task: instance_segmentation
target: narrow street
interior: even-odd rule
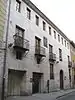
[[[75,92],[72,93],[63,97],[61,97],[58,99],[56,100],[75,100]]]
[[[51,93],[42,94],[44,93],[39,94],[35,94],[31,96],[10,96],[5,100],[75,100],[75,90],[68,90],[64,91],[65,90]],[[63,96],[64,95],[66,96]]]

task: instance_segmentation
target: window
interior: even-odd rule
[[[65,48],[66,46],[66,40],[64,41],[65,43]]]
[[[60,35],[58,33],[58,40],[60,43]]]
[[[67,43],[67,47],[69,50],[69,43]]]
[[[49,27],[49,35],[51,35],[51,27]]]
[[[59,60],[62,61],[62,51],[59,47]]]
[[[50,64],[50,79],[54,79],[54,68],[53,64]]]
[[[30,21],[31,17],[31,11],[28,7],[27,9],[27,17]]]
[[[70,57],[68,55],[68,63],[70,61]]]
[[[16,0],[16,11],[19,12],[20,12],[20,10],[21,2],[18,0]]]
[[[63,45],[63,38],[61,36],[61,41]]]
[[[22,52],[18,51],[16,51],[16,59],[21,60],[22,58]]]
[[[36,25],[39,26],[39,18],[36,14],[35,18],[36,16]]]
[[[43,29],[45,32],[46,28],[46,24],[43,20]]]
[[[54,30],[54,37],[56,40],[56,32]]]
[[[45,37],[43,37],[43,42],[45,47],[47,47],[47,38]]]

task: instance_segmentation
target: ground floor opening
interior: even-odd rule
[[[64,85],[63,76],[63,70],[60,70],[60,89],[64,89]]]
[[[43,73],[41,73],[33,72],[33,78],[32,89],[32,93],[37,93],[41,92],[41,87],[43,75]]]
[[[11,95],[15,96],[16,95],[17,96],[22,94],[24,88],[25,91],[25,81],[26,71],[21,71],[9,69],[8,72],[8,96],[12,96]]]

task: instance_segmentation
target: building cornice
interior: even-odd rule
[[[70,43],[75,49],[75,43],[72,41],[70,41]]]

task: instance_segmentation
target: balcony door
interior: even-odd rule
[[[35,48],[37,53],[40,53],[40,47],[41,39],[40,39],[36,37],[35,38]]]
[[[49,45],[49,53],[53,53],[53,46],[51,45]]]
[[[16,26],[16,41],[17,45],[18,45],[22,47],[23,46],[24,36],[24,30],[18,26]]]

